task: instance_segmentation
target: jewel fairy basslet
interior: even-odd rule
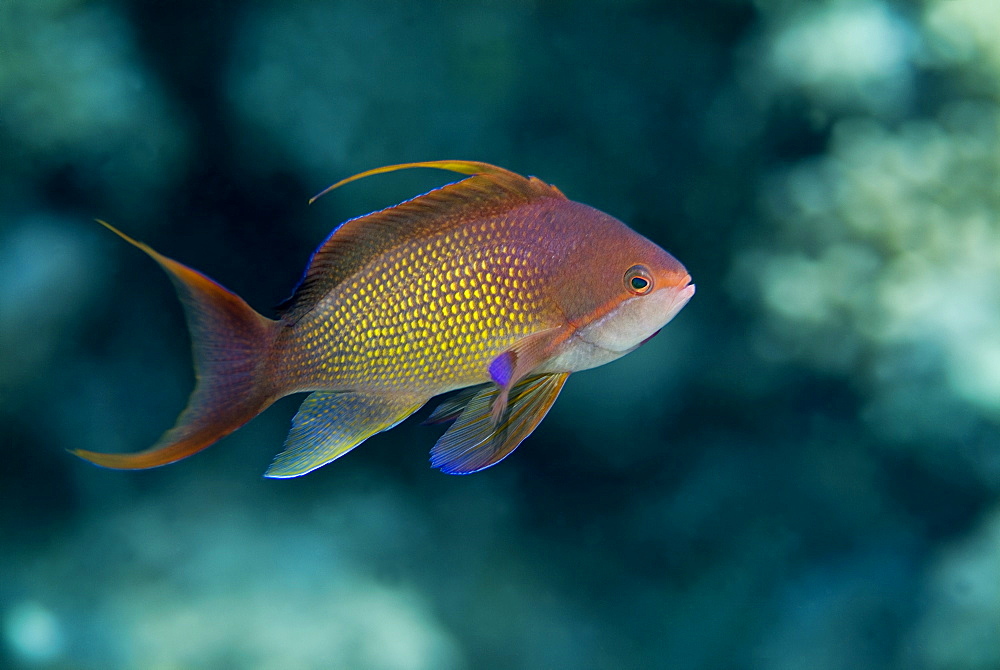
[[[567,198],[552,185],[481,162],[434,161],[380,167],[343,180],[326,190],[369,175],[416,167],[440,168],[470,176],[405,202],[340,224],[314,253],[303,278],[276,321],[264,317],[216,282],[103,224],[158,262],[173,282],[184,305],[193,345],[197,384],[176,425],[148,450],[130,454],[110,454],[79,450],[74,454],[108,468],[141,469],[172,463],[200,451],[244,424],[284,395],[311,391],[295,416],[283,449],[265,475],[282,479],[302,475],[335,460],[371,436],[396,425],[437,395],[462,388],[431,414],[429,422],[453,422],[431,450],[431,464],[447,473],[466,474],[491,466],[510,454],[535,428],[552,405],[570,373],[602,365],[632,351],[662,328],[695,294],[688,272],[674,257],[611,216]]]

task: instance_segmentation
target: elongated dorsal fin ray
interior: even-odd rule
[[[438,160],[397,164],[371,169],[351,176],[333,184],[311,198],[308,202],[311,204],[324,195],[344,185],[370,176],[408,169],[421,168],[427,168],[438,169],[468,175],[489,175],[500,181],[522,182],[526,181],[533,184],[543,185],[561,196],[560,190],[533,177],[525,178],[509,170],[483,162],[456,160]]]
[[[499,167],[471,161],[431,161],[381,167],[355,175],[333,185],[314,198],[342,185],[371,175],[418,167],[437,168],[470,175],[464,179],[441,187],[394,206],[349,220],[338,226],[314,253],[303,277],[290,299],[279,306],[284,322],[296,322],[309,312],[335,287],[381,255],[409,240],[444,233],[492,216],[499,217],[515,207],[544,198],[566,199],[559,190],[535,178],[527,178]]]

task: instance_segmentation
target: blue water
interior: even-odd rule
[[[0,470],[0,666],[16,668],[515,668],[994,669],[1000,667],[1000,232],[1000,20],[991,3],[970,1],[785,3],[743,1],[591,3],[342,2],[166,3],[9,0],[0,7]],[[150,472],[107,472],[74,458],[65,450],[133,451],[148,447],[175,419],[193,383],[187,329],[168,281],[154,264],[92,221],[98,217],[213,277],[266,314],[289,293],[313,248],[341,221],[441,185],[446,174],[400,173],[352,184],[308,207],[307,198],[341,178],[378,165],[448,158],[488,161],[557,184],[568,196],[614,214],[673,253],[691,271],[699,293],[658,337],[615,364],[572,376],[550,415],[514,455],[484,473],[454,478],[429,469],[426,454],[442,430],[413,419],[305,478],[277,482],[260,477],[282,443],[299,399],[284,399],[243,429],[190,460]]]

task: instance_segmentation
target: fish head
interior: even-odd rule
[[[586,231],[567,257],[566,271],[555,298],[576,330],[552,367],[572,371],[595,367],[627,354],[651,338],[679,312],[695,293],[695,287],[687,270],[674,256],[612,217],[593,209],[587,217]]]

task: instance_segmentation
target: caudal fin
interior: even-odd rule
[[[127,454],[114,454],[77,450],[71,453],[103,467],[122,469],[145,469],[172,463],[198,452],[243,425],[271,404],[278,397],[269,383],[269,357],[278,328],[278,322],[265,318],[249,307],[245,301],[202,274],[160,254],[148,246],[129,237],[103,221],[98,222],[150,256],[168,273],[184,306],[191,335],[196,379],[196,387],[174,427],[166,432],[155,445],[144,451]]]

